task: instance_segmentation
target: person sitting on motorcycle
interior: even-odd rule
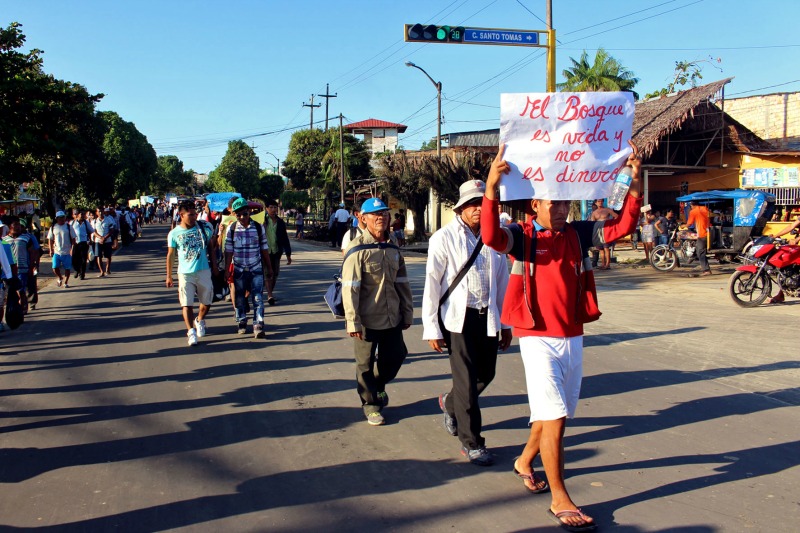
[[[769,235],[770,237],[777,238],[781,236],[789,233],[795,230],[800,229],[800,215],[798,215],[794,223],[775,235]],[[800,234],[798,236],[792,239],[788,239],[789,244],[800,244]]]
[[[800,228],[800,215],[798,215],[794,223],[775,235],[768,235],[769,237],[776,238],[789,233]],[[784,291],[780,290],[774,297],[770,298],[769,303],[781,303],[785,301]],[[795,245],[800,243],[800,235],[799,235],[793,239],[788,239],[789,244]]]

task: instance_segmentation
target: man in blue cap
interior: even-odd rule
[[[385,387],[397,374],[407,354],[402,332],[410,327],[413,319],[412,295],[403,257],[397,247],[389,242],[387,237],[388,219],[385,215],[390,208],[378,198],[371,198],[362,204],[360,217],[365,230],[352,241],[346,253],[342,271],[343,305],[345,310],[346,330],[353,339],[357,374],[357,389],[368,423],[375,426],[383,425],[385,421],[381,411],[389,402]]]

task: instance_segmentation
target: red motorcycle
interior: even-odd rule
[[[729,294],[736,304],[743,307],[755,307],[761,304],[770,296],[773,282],[778,285],[779,292],[772,300],[776,302],[783,301],[783,294],[795,297],[800,296],[800,246],[781,244],[786,241],[776,240],[768,236],[764,236],[757,239],[742,258],[743,265],[737,268],[729,280]]]

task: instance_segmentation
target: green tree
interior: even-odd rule
[[[413,212],[414,226],[413,240],[423,242],[426,238],[425,231],[424,213],[429,201],[429,196],[432,185],[431,178],[432,174],[430,164],[431,157],[409,158],[405,152],[399,152],[392,155],[388,155],[379,160],[379,168],[377,172],[380,177],[384,178],[387,189],[395,197],[402,201]]]
[[[720,58],[709,57],[708,59],[704,59],[692,61],[676,61],[673,79],[663,88],[645,95],[645,98],[661,97],[675,92],[688,85],[692,88],[696,87],[702,78],[702,63],[707,63],[722,71],[718,65],[723,60]]]
[[[344,164],[344,174],[345,188],[354,181],[362,181],[370,178],[372,172],[370,164],[370,153],[366,144],[350,134],[342,135],[343,149],[341,149],[339,132],[338,128],[328,130],[328,147],[322,159],[322,167],[321,180],[313,184],[321,187],[327,194],[341,192],[341,177],[342,159]]]
[[[213,192],[238,192],[232,184],[222,177],[219,171],[219,167],[209,172],[209,177],[205,184],[206,189]]]
[[[435,150],[437,147],[436,137],[432,138],[428,141],[427,142],[423,142],[420,148],[421,151]]]
[[[158,159],[155,151],[146,138],[136,127],[133,123],[123,120],[117,113],[110,111],[98,113],[105,126],[105,133],[103,143],[103,148],[114,184],[114,197],[118,199],[138,198],[142,193],[148,192],[149,185],[157,174],[158,166]]]
[[[108,194],[103,188],[105,165],[101,149],[102,127],[95,114],[95,105],[102,98],[102,94],[93,95],[80,85],[57,79],[42,70],[41,50],[33,49],[26,53],[18,51],[26,42],[20,24],[15,22],[0,30],[0,128],[0,188],[4,193],[13,195],[20,183],[30,181],[50,212],[72,196],[83,197],[96,197]]]
[[[305,212],[311,202],[309,195],[306,191],[291,190],[287,189],[282,192],[280,196],[281,204],[284,210],[295,209]]]
[[[322,172],[322,160],[329,147],[325,133],[321,130],[316,129],[312,130],[300,130],[293,133],[289,145],[289,150],[283,165],[283,174],[290,179],[294,188],[299,190],[311,188],[312,184],[318,181]]]
[[[184,170],[183,162],[177,156],[171,155],[163,155],[157,157],[157,168],[155,176],[148,189],[149,193],[160,196],[167,192],[174,192],[180,194],[186,194],[193,185],[194,178],[193,172]]]
[[[283,179],[280,175],[278,175],[262,171],[260,178],[259,196],[268,200],[276,200],[280,198],[285,186]]]
[[[459,186],[469,180],[485,180],[492,162],[494,154],[488,154],[471,151],[457,153],[439,158],[434,156],[425,157],[421,170],[426,173],[426,180],[430,182],[433,189],[442,203],[454,205],[459,197]]]
[[[566,92],[605,91],[628,91],[633,93],[634,99],[638,100],[639,96],[633,89],[639,80],[617,60],[600,47],[595,54],[594,61],[590,63],[587,51],[584,50],[579,60],[570,57],[573,66],[562,71],[565,81],[556,85],[558,90]]]
[[[253,149],[241,140],[228,142],[228,148],[218,168],[219,177],[233,187],[235,192],[241,193],[243,197],[250,198],[258,195],[260,190],[259,167],[259,160]]]

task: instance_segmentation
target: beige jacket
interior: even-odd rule
[[[412,294],[403,257],[396,247],[381,248],[360,250],[347,257],[342,269],[342,295],[347,333],[362,332],[364,328],[383,330],[394,328],[401,324],[410,325],[413,319]],[[377,242],[369,232],[365,231],[351,241],[350,247],[365,244],[373,244]]]

